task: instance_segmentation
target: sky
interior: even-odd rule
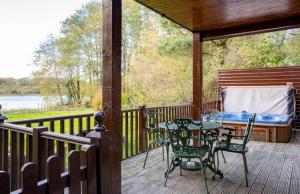
[[[49,34],[59,35],[60,27],[61,22],[80,8],[86,3],[91,0],[0,0],[0,73],[0,77],[12,77],[17,78],[30,76],[32,71],[34,68],[32,65],[34,51],[38,48],[39,44],[47,38]]]

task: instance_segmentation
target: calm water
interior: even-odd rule
[[[2,109],[4,110],[8,110],[27,109],[35,109],[44,104],[43,98],[44,97],[36,95],[38,96],[0,96],[0,104],[2,105]]]

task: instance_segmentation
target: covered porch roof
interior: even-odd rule
[[[300,27],[300,0],[229,0],[174,0],[170,1],[152,0],[135,0],[138,2],[167,18],[185,28],[193,32],[201,32],[203,40],[209,40],[250,34],[295,28]]]
[[[192,85],[193,91],[192,118],[196,120],[199,119],[199,112],[202,108],[203,78],[203,41],[253,34],[300,27],[300,0],[197,0],[136,0],[136,1],[189,30],[193,33],[193,64]],[[121,145],[122,139],[122,131],[120,130],[122,121],[121,114],[121,66],[122,26],[122,0],[103,0],[103,88],[102,92],[103,98],[103,102],[102,107],[106,114],[106,125],[112,134],[111,165],[111,187],[112,193],[121,193],[121,157],[122,149]]]

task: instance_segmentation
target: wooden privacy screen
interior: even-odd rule
[[[300,128],[300,66],[284,67],[260,68],[248,69],[226,70],[220,70],[218,73],[218,87],[229,86],[254,86],[275,85],[286,85],[287,82],[292,82],[296,90],[296,115],[295,119],[294,124],[296,128]]]

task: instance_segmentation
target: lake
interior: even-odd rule
[[[41,107],[42,104],[44,104],[43,97],[38,95],[34,95],[36,96],[0,96],[0,103],[2,106],[2,110],[10,110],[27,109],[36,109],[40,107]]]

